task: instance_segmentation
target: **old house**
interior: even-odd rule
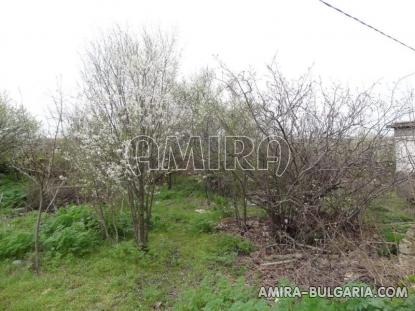
[[[395,150],[396,168],[396,172],[401,173],[412,173],[415,169],[415,121],[408,122],[401,122],[395,123],[389,126],[389,127],[394,129],[394,140]]]

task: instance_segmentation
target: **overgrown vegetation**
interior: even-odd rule
[[[403,238],[408,229],[415,223],[415,214],[405,198],[401,197],[394,192],[389,192],[373,202],[369,210],[366,214],[366,220],[368,223],[376,228],[377,233],[379,233],[383,240],[390,244],[384,246],[380,251],[383,254],[387,256],[398,254],[398,247],[399,243]]]
[[[248,240],[216,230],[216,225],[227,213],[229,207],[226,199],[217,199],[208,206],[201,184],[192,178],[176,178],[174,188],[170,190],[165,186],[161,187],[155,197],[154,215],[149,238],[152,246],[148,252],[138,251],[133,240],[132,225],[121,216],[116,225],[125,231],[123,239],[115,245],[104,239],[95,211],[90,205],[68,206],[45,216],[41,238],[44,256],[44,268],[39,276],[33,275],[30,260],[33,253],[33,236],[32,227],[36,220],[36,213],[30,213],[5,219],[0,234],[0,252],[2,260],[0,264],[0,309],[12,309],[16,310],[54,308],[64,305],[67,310],[103,309],[124,310],[151,310],[155,308],[179,310],[374,310],[410,310],[412,299],[402,303],[377,300],[359,300],[343,301],[305,298],[301,300],[283,299],[275,303],[258,298],[258,284],[246,284],[243,278],[244,268],[235,264],[236,257],[249,255],[256,248]]]
[[[229,310],[278,311],[316,311],[320,310],[329,311],[354,311],[363,310],[367,311],[384,310],[412,310],[414,302],[414,298],[409,299],[404,301],[400,300],[376,299],[351,299],[347,300],[335,299],[311,298],[305,295],[302,299],[290,298],[278,298],[272,303],[259,300],[254,290],[246,286],[241,278],[232,284],[228,279],[219,276],[215,278],[211,277],[205,278],[201,283],[200,287],[193,289],[189,289],[182,294],[173,310],[188,311],[192,311],[203,310],[207,311],[220,310]]]
[[[11,210],[12,209],[25,207],[27,193],[26,188],[25,182],[22,180],[18,180],[14,177],[4,175],[0,179],[0,208],[4,210],[7,209]]]
[[[163,308],[174,304],[179,292],[188,287],[192,286],[211,273],[223,273],[228,272],[240,274],[242,270],[227,268],[240,253],[247,254],[253,249],[252,245],[243,239],[216,232],[215,227],[222,215],[222,207],[203,208],[203,213],[197,212],[204,204],[203,195],[192,181],[179,182],[177,190],[168,190],[163,187],[156,198],[152,228],[150,237],[153,247],[147,252],[138,252],[130,234],[126,234],[125,239],[114,245],[104,239],[96,215],[89,205],[64,207],[56,213],[45,216],[45,221],[42,227],[42,243],[45,260],[43,272],[38,278],[31,273],[30,262],[19,265],[12,264],[15,259],[30,259],[33,251],[33,235],[31,228],[35,221],[35,213],[8,219],[1,233],[0,250],[3,260],[1,264],[0,299],[5,307],[24,308],[30,305],[34,307],[59,305],[63,303],[73,309],[81,309],[96,307],[130,309],[150,309],[154,305],[162,303]],[[132,223],[119,223],[119,227],[126,226],[123,231],[128,232],[132,230]],[[27,291],[26,285],[48,293],[44,295],[37,295],[35,290]],[[95,294],[90,295],[84,288],[91,288]],[[13,298],[18,295],[23,295],[18,302]],[[73,294],[78,297],[75,302],[72,298]],[[68,290],[73,287],[72,294],[68,294]],[[226,255],[226,266],[222,261]],[[59,282],[64,282],[55,288]]]
[[[0,171],[8,175],[0,175],[0,306],[9,309],[67,308],[72,309],[283,310],[356,310],[394,309],[394,303],[386,300],[369,300],[283,299],[276,304],[257,298],[254,289],[262,282],[278,282],[282,271],[297,274],[313,283],[328,269],[335,280],[331,284],[341,284],[361,278],[371,286],[383,285],[390,281],[395,285],[412,272],[408,266],[392,276],[384,269],[379,274],[371,260],[388,267],[399,253],[399,243],[405,241],[408,258],[415,254],[415,230],[411,241],[406,241],[415,217],[393,190],[400,177],[394,172],[392,144],[387,126],[405,114],[413,99],[411,95],[401,100],[380,98],[371,90],[353,92],[340,86],[327,87],[307,74],[295,80],[288,80],[273,61],[263,77],[250,70],[235,74],[222,63],[220,70],[201,72],[191,79],[179,79],[179,60],[175,38],[160,32],[135,32],[116,27],[90,44],[83,58],[79,91],[70,109],[60,85],[52,98],[54,125],[44,130],[22,107],[18,107],[6,96],[0,96]],[[345,269],[352,260],[357,272]],[[359,260],[365,260],[366,267],[359,267]],[[397,302],[404,309],[409,301]],[[276,273],[266,280],[267,271]]]

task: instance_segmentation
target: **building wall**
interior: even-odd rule
[[[415,171],[415,129],[395,129],[395,146],[396,168],[397,172],[409,173]]]

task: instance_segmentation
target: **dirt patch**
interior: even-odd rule
[[[240,256],[237,263],[247,268],[246,277],[250,283],[265,286],[276,286],[280,280],[284,279],[303,287],[316,286],[339,286],[352,282],[362,282],[376,286],[390,286],[397,285],[404,276],[415,272],[413,268],[404,267],[400,264],[396,255],[380,256],[379,251],[385,242],[376,239],[376,235],[372,233],[365,237],[363,233],[359,237],[355,235],[346,237],[340,236],[323,247],[298,244],[291,241],[284,243],[276,243],[272,236],[269,222],[253,218],[248,221],[246,230],[241,230],[234,219],[226,218],[218,226],[218,230],[242,236],[250,241],[255,245],[257,250],[248,256]]]

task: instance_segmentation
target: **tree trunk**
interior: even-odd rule
[[[171,190],[173,185],[173,178],[172,174],[173,174],[172,172],[168,172],[168,190]]]
[[[146,214],[145,193],[145,186],[144,179],[143,175],[141,175],[139,181],[139,234],[139,245],[142,250],[146,250],[147,248],[147,224],[145,214]]]
[[[40,186],[39,195],[40,195],[39,200],[39,206],[37,218],[34,231],[35,238],[34,242],[35,246],[35,250],[34,267],[37,274],[41,273],[40,272],[40,257],[39,253],[40,235],[40,228],[42,212],[43,200],[44,195],[42,186]]]

